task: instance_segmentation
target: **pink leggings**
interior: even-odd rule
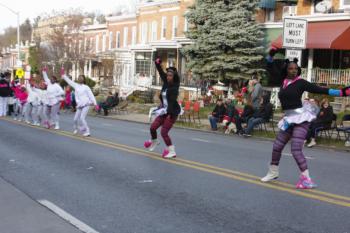
[[[161,132],[161,136],[162,136],[164,141],[167,146],[171,146],[172,144],[171,140],[168,134],[170,130],[173,126],[177,119],[177,116],[172,116],[168,114],[167,115],[159,116],[154,120],[150,128],[151,135],[153,140],[156,139],[157,139],[157,130],[161,125],[162,127]]]

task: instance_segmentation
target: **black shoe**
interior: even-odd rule
[[[243,133],[243,136],[246,137],[251,137],[252,135],[247,133]]]

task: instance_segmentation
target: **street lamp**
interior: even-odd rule
[[[16,66],[18,67],[21,67],[22,66],[20,58],[20,13],[19,11],[17,12],[7,6],[2,3],[0,3],[0,5],[4,7],[16,15],[17,15],[17,36],[18,52],[17,62]]]

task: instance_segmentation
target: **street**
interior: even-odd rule
[[[301,191],[294,188],[299,175],[295,162],[287,145],[281,162],[279,180],[268,184],[260,183],[259,178],[266,174],[273,142],[260,139],[221,135],[182,129],[173,129],[170,134],[176,147],[178,158],[174,160],[163,160],[160,155],[165,143],[163,141],[154,154],[143,149],[143,141],[149,138],[148,125],[129,122],[90,117],[88,121],[91,128],[92,137],[86,138],[72,134],[72,126],[73,114],[61,114],[61,131],[48,130],[13,121],[8,118],[0,120],[0,178],[5,180],[30,197],[42,204],[51,203],[100,233],[169,233],[173,232],[190,233],[238,232],[251,233],[255,232],[278,233],[310,232],[317,233],[350,233],[350,157],[349,153],[316,148],[303,150],[308,158],[311,175],[319,186],[316,190]]]

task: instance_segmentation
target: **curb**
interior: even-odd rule
[[[210,134],[214,134],[223,136],[228,137],[240,137],[235,135],[230,134],[228,135],[221,132],[205,130],[203,129],[189,128],[191,127],[176,126],[175,124],[174,128],[178,129],[195,131]],[[93,117],[106,119],[118,121],[123,121],[127,122],[143,124],[148,125],[149,123],[138,121],[126,119],[118,119],[106,116],[98,115],[89,115]],[[314,148],[332,150],[342,152],[350,152],[350,147],[348,148],[338,148],[333,146],[317,145]],[[276,140],[272,138],[263,137],[253,136],[249,138],[253,139],[267,141],[273,142]],[[308,149],[312,149],[312,148],[308,148]]]

